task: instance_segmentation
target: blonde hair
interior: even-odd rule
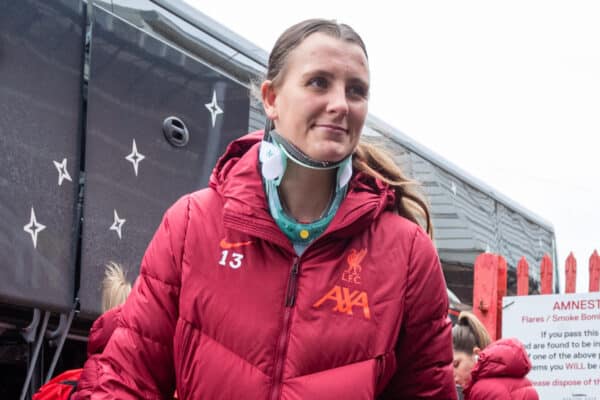
[[[461,351],[472,356],[475,346],[482,350],[491,343],[490,337],[485,327],[473,313],[467,311],[463,311],[459,314],[457,324],[452,328],[453,346],[454,351]]]
[[[122,266],[115,262],[110,261],[106,266],[105,275],[102,284],[102,311],[105,312],[124,303],[128,296],[131,290],[131,283],[126,278],[126,276]]]
[[[406,177],[400,168],[387,153],[373,145],[361,141],[354,152],[353,161],[353,166],[356,171],[362,172],[387,184],[394,190],[395,198],[394,209],[400,215],[422,226],[427,232],[433,239],[433,228],[429,208],[426,200],[422,193],[418,190],[419,184],[416,182]]]

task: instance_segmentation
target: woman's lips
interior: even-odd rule
[[[316,124],[315,126],[319,128],[322,128],[339,132],[347,133],[348,131],[348,129],[337,125],[329,124]]]

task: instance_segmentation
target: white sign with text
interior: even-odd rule
[[[600,293],[586,293],[549,295],[515,296],[503,297],[502,337],[516,337],[525,345],[533,366],[528,376],[538,391],[541,400],[600,400]]]

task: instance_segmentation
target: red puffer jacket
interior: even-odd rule
[[[116,329],[99,362],[101,373],[93,399],[159,399],[168,397],[176,387],[180,399],[371,399],[379,395],[386,399],[456,399],[452,370],[451,327],[446,315],[448,306],[444,279],[435,249],[423,229],[389,211],[395,195],[385,185],[359,173],[352,178],[347,195],[327,230],[299,258],[268,212],[258,165],[258,145],[263,133],[257,132],[232,143],[213,171],[209,188],[184,197],[168,210],[146,252],[138,279],[122,311],[122,325]]]
[[[491,344],[480,354],[478,362],[471,373],[472,379],[464,390],[465,400],[483,400],[487,399],[504,400],[539,400],[538,394],[526,376],[531,369],[531,363],[522,344],[517,339],[501,339]]]

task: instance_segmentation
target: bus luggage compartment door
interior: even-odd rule
[[[0,1],[0,272],[0,303],[38,307],[49,310],[66,311],[73,307],[76,239],[75,203],[78,190],[79,170],[82,68],[85,25],[85,8],[79,0],[23,0],[19,1]]]
[[[249,100],[247,88],[173,46],[95,5],[93,10],[94,22],[92,39],[86,139],[86,183],[82,245],[80,300],[82,316],[95,317],[100,311],[100,286],[106,262],[112,261],[123,264],[130,280],[137,276],[142,256],[166,209],[183,194],[206,186],[214,164],[229,142],[248,132]]]

